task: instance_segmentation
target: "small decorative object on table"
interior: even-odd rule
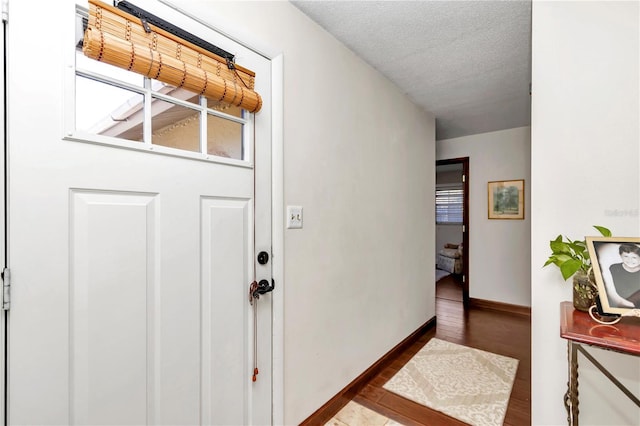
[[[592,260],[592,266],[599,296],[599,303],[597,307],[598,316],[618,317],[616,321],[608,317],[606,321],[596,318],[590,310],[593,319],[600,323],[612,324],[618,321],[623,316],[631,316],[640,317],[640,238],[622,237],[587,237],[586,241],[589,253]]]
[[[566,241],[563,241],[562,235],[558,235],[555,240],[550,241],[550,246],[552,253],[549,257],[544,266],[554,264],[559,267],[563,278],[566,280],[573,276],[573,304],[575,309],[586,312],[589,311],[590,307],[596,304],[596,299],[598,295],[598,289],[595,283],[593,273],[591,270],[591,262],[588,249],[585,240],[572,240],[565,236]],[[594,226],[604,237],[611,237],[611,231],[605,227],[599,226]]]

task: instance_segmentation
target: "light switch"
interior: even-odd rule
[[[300,206],[287,206],[287,229],[298,229],[302,228],[303,212],[303,208]]]

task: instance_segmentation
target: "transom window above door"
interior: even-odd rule
[[[87,28],[92,29],[94,39],[96,31],[104,39],[105,35],[91,26],[97,18],[90,19],[88,3],[76,5],[75,56],[74,64],[73,133],[66,136],[72,139],[108,144],[204,160],[229,162],[242,164],[251,163],[254,119],[255,115],[245,109],[239,94],[251,93],[259,98],[252,90],[253,79],[238,77],[242,84],[251,84],[251,91],[240,87],[231,104],[226,97],[227,85],[224,81],[224,92],[220,98],[211,97],[208,86],[220,81],[211,70],[190,65],[183,65],[186,77],[188,69],[204,79],[204,85],[200,93],[177,86],[186,82],[184,77],[175,85],[162,81],[88,57],[83,52],[83,45],[87,45]],[[166,52],[153,52],[151,46],[146,46],[145,51],[150,52],[153,61],[163,60],[172,65],[178,61],[167,57]],[[91,11],[95,11],[96,4],[108,11],[115,8],[92,0]],[[131,63],[136,61],[134,43],[127,41],[131,46]],[[237,90],[239,84],[234,83]]]

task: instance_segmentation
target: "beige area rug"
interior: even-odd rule
[[[470,424],[479,426],[502,425],[503,423],[519,360],[463,346],[433,338],[395,375],[382,387],[396,394]]]

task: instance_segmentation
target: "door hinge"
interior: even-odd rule
[[[8,22],[8,0],[2,0],[2,21],[4,22]]]
[[[462,231],[463,233],[466,232],[466,225],[462,225]]]
[[[462,181],[463,183],[466,182],[466,175],[463,174],[462,177]]]
[[[466,282],[466,277],[464,274],[462,277],[462,282]]]
[[[11,294],[11,273],[9,268],[5,268],[2,272],[3,287],[3,291],[2,310],[10,310]]]

